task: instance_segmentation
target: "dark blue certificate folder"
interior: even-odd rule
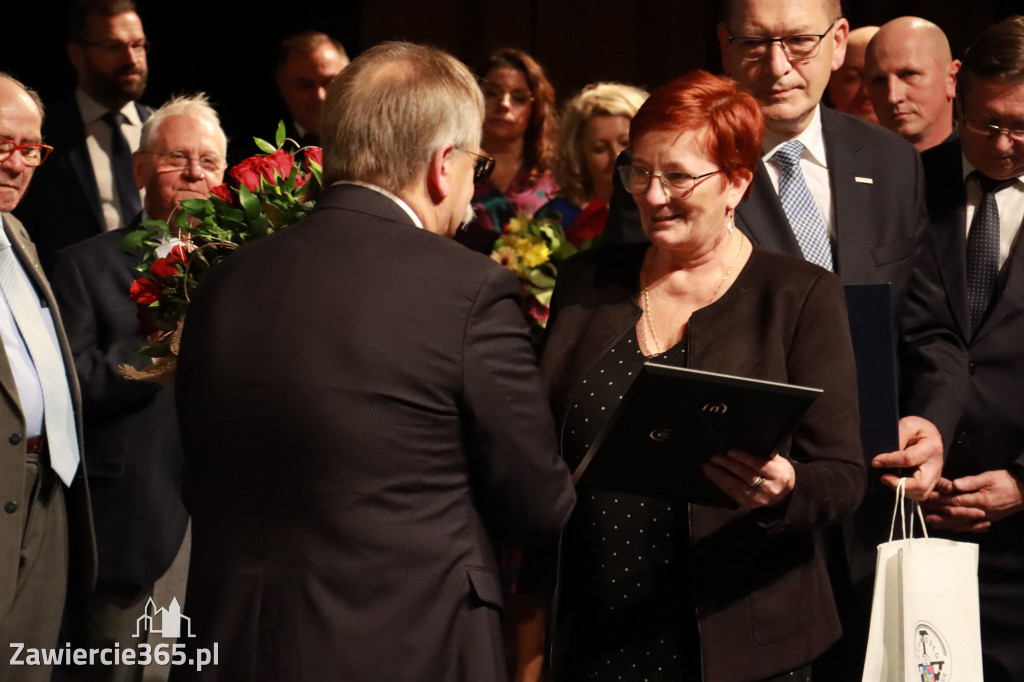
[[[820,389],[712,373],[647,362],[574,473],[574,479],[581,488],[588,487],[723,506],[736,506],[732,500],[706,477],[701,467],[714,454],[738,448],[767,459],[781,448],[788,448],[787,441],[820,393]]]
[[[857,368],[862,444],[867,463],[876,455],[897,450],[899,445],[898,430],[898,377],[891,291],[890,283],[877,284],[844,285],[853,346]]]

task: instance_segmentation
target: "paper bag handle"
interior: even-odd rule
[[[929,538],[923,514],[919,504],[916,500],[910,500],[911,507],[911,511],[909,523],[909,536],[908,533],[908,526],[905,514],[905,488],[906,478],[900,478],[896,488],[896,500],[890,529],[889,542],[893,541],[897,512],[898,510],[901,522],[902,539],[913,539],[914,527],[914,519],[915,511],[919,520],[924,538]]]

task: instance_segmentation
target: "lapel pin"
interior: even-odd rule
[[[873,184],[873,179],[865,177],[855,176],[855,182],[866,184]]]

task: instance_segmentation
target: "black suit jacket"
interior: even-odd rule
[[[520,286],[509,271],[451,241],[415,227],[396,203],[367,188],[342,185],[328,188],[310,218],[237,252],[215,269],[203,284],[188,313],[178,366],[178,402],[186,455],[186,498],[194,523],[187,607],[198,647],[219,643],[221,665],[198,674],[179,669],[181,679],[289,680],[504,680],[499,619],[502,597],[491,538],[524,545],[551,541],[568,517],[575,497],[565,465],[558,458],[554,428],[519,305]]]
[[[1024,383],[1024,250],[1017,241],[1001,271],[996,293],[988,313],[975,333],[971,332],[967,301],[965,195],[960,143],[958,139],[929,150],[922,155],[926,172],[929,227],[926,239],[922,241],[902,317],[905,410],[930,418],[939,428],[948,444],[943,476],[951,479],[993,470],[1013,469],[1024,474],[1024,412],[1021,408],[1021,387]],[[989,532],[951,537],[979,544],[983,648],[986,679],[1015,679],[1024,664],[1020,643],[1024,625],[1024,513],[1020,512],[993,523]]]
[[[184,537],[188,516],[181,499],[182,458],[172,386],[124,379],[117,370],[121,363],[141,368],[152,362],[135,351],[147,341],[140,331],[135,304],[127,295],[142,254],[121,251],[120,242],[137,223],[131,226],[96,236],[59,252],[51,280],[74,358],[83,398],[84,435],[99,554],[99,580],[120,585],[141,586],[150,585],[168,569]]]
[[[47,110],[43,130],[44,141],[54,147],[52,154],[35,172],[32,183],[15,213],[23,222],[37,247],[42,265],[47,273],[51,272],[57,252],[65,247],[107,231],[80,111],[73,95]],[[140,117],[144,122],[152,113],[152,109],[136,101],[135,106]],[[126,223],[135,217],[129,216]]]

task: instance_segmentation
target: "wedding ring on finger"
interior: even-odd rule
[[[760,475],[749,485],[749,489],[754,490],[758,489],[763,486],[766,481],[766,476]]]

